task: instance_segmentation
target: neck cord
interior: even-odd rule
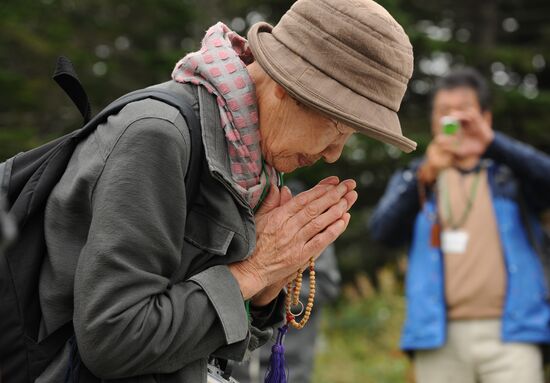
[[[476,172],[470,191],[469,195],[467,198],[466,205],[459,219],[455,223],[455,218],[453,214],[450,199],[450,191],[448,183],[447,172],[442,172],[439,182],[439,187],[442,193],[444,206],[445,206],[446,219],[441,218],[444,223],[444,225],[450,227],[455,230],[464,225],[472,209],[478,189],[481,172],[479,168]]]

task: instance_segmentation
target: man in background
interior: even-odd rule
[[[374,239],[393,246],[410,243],[406,289],[407,309],[401,344],[404,350],[413,352],[417,383],[434,383],[449,382],[472,383],[542,382],[542,359],[538,344],[550,342],[550,307],[547,300],[548,292],[541,264],[522,216],[532,217],[550,206],[550,157],[501,133],[493,131],[489,89],[486,82],[477,71],[467,68],[450,73],[439,81],[434,90],[431,121],[433,138],[428,147],[424,158],[413,162],[409,167],[394,174],[369,223],[369,229]],[[530,226],[536,230],[541,228],[533,221]]]

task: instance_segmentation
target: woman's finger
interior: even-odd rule
[[[285,214],[290,217],[296,214],[304,208],[313,201],[325,195],[327,192],[336,188],[337,187],[333,185],[329,185],[319,184],[312,188],[299,194],[290,200],[285,206]]]
[[[339,178],[336,176],[330,176],[320,181],[318,184],[322,184],[337,185],[340,183]]]
[[[355,190],[351,190],[353,191],[348,192],[344,197],[348,203],[347,211],[348,210],[354,205],[358,198],[358,194]]]
[[[265,198],[260,207],[256,213],[256,215],[260,215],[265,214],[276,208],[280,206],[280,202],[281,194],[278,187],[274,185],[271,185],[268,195]]]
[[[347,193],[355,188],[355,181],[351,180],[346,180],[338,185],[337,187],[333,187],[320,197],[300,207],[299,211],[294,211],[294,214],[290,213],[289,222],[292,226],[292,230],[300,230],[305,225],[320,215],[332,206],[337,204]],[[302,195],[299,195],[294,199],[296,200]],[[301,203],[300,201],[296,201],[297,203]]]
[[[332,206],[326,211],[317,217],[316,217],[304,226],[302,228],[298,233],[298,237],[302,239],[307,242],[313,237],[324,230],[333,223],[342,217],[346,212],[348,208],[348,201],[343,197],[338,203]]]
[[[299,232],[299,236],[307,241],[320,232],[338,219],[342,218],[345,213],[351,208],[356,201],[358,196],[357,191],[350,191],[335,205],[334,205],[325,212],[305,225]]]
[[[280,191],[281,192],[280,203],[281,206],[286,204],[287,203],[293,198],[291,190],[286,186],[283,186]]]
[[[322,251],[338,238],[345,230],[348,226],[350,217],[349,213],[345,213],[343,217],[339,219],[324,230],[313,237],[306,243],[303,249],[301,263],[305,262],[312,257],[317,258],[322,252]]]
[[[351,215],[348,211],[348,213],[345,213],[343,217],[344,223],[345,221],[345,226],[344,231],[346,230],[348,226],[351,219]]]

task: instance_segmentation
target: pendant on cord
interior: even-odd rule
[[[315,262],[312,257],[309,262],[309,270],[310,286],[307,304],[304,309],[304,305],[300,300],[300,293],[302,285],[303,273],[302,269],[298,270],[295,280],[287,284],[287,294],[285,303],[286,309],[286,324],[280,328],[276,342],[272,347],[272,354],[270,360],[270,364],[265,379],[265,383],[287,383],[285,367],[283,339],[288,329],[289,325],[297,329],[302,329],[308,321],[313,307],[315,292],[315,273],[314,268]],[[292,313],[292,306],[301,306],[299,313]],[[304,314],[302,319],[297,323],[296,317]]]

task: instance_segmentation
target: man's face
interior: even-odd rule
[[[440,133],[442,129],[441,124],[441,118],[445,116],[454,116],[458,113],[467,111],[473,109],[482,114],[484,119],[490,124],[491,114],[489,111],[482,112],[476,92],[472,88],[466,87],[458,87],[451,89],[443,89],[438,91],[435,96],[433,102],[433,107],[431,124],[432,132],[434,136]]]

